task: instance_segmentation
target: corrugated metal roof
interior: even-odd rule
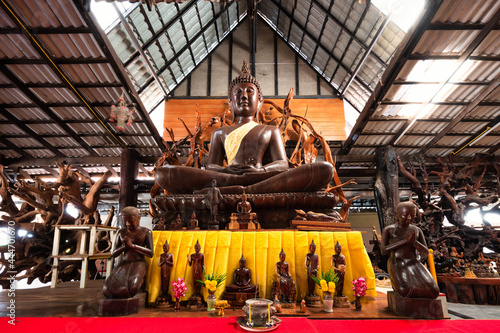
[[[145,157],[158,157],[161,153],[161,138],[151,121],[141,101],[135,99],[133,88],[105,39],[104,34],[78,1],[29,0],[9,1],[0,4],[0,27],[6,30],[0,36],[0,103],[2,107],[0,133],[3,148],[0,153],[8,158],[41,159],[44,165],[54,165],[58,158],[70,157],[75,158],[100,157],[100,148],[104,156],[120,158],[123,147],[134,148],[135,142],[140,146]],[[120,135],[107,121],[112,104],[116,104],[123,92],[128,103],[134,103],[138,111],[134,118],[140,123],[133,125],[133,132],[142,134],[138,139]],[[87,134],[95,134],[98,140],[94,140]]]
[[[385,74],[384,86],[379,86],[379,93],[371,104],[365,106],[363,113],[341,152],[356,155],[360,152],[355,149],[363,136],[372,133],[374,140],[363,139],[363,145],[375,144],[381,141],[377,134],[387,133],[387,142],[396,147],[398,153],[409,155],[422,152],[430,156],[445,156],[454,152],[460,156],[470,156],[477,152],[495,154],[500,148],[500,134],[495,131],[488,132],[484,138],[474,143],[472,148],[459,149],[497,124],[500,119],[499,107],[500,103],[500,63],[497,58],[500,51],[498,24],[500,16],[500,3],[489,0],[482,0],[473,2],[445,0],[440,5],[428,7],[430,23],[423,21],[414,30],[415,38],[398,60],[394,58],[394,71]],[[398,118],[398,122],[373,122],[369,120]],[[387,130],[387,123],[395,130]],[[408,151],[404,146],[414,147]]]

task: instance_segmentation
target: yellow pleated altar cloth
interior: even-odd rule
[[[290,272],[296,284],[298,301],[308,293],[307,280],[307,272],[305,264],[305,257],[309,250],[309,246],[313,239],[317,247],[316,253],[319,257],[319,278],[322,271],[329,271],[331,267],[331,256],[336,253],[334,248],[337,240],[342,247],[342,254],[346,257],[347,265],[344,282],[344,295],[348,296],[350,301],[354,300],[352,289],[352,280],[363,275],[367,280],[368,296],[376,296],[374,271],[362,240],[361,233],[353,231],[347,232],[285,231],[248,231],[242,232],[220,231],[153,231],[154,255],[151,259],[147,258],[149,264],[146,287],[149,294],[148,302],[153,303],[161,292],[161,270],[158,264],[158,258],[163,252],[163,245],[167,239],[170,246],[170,251],[174,256],[174,265],[171,272],[169,286],[170,292],[173,279],[180,277],[187,281],[188,289],[186,296],[180,300],[188,300],[193,290],[192,268],[188,265],[187,256],[195,252],[194,246],[198,240],[205,258],[205,267],[208,274],[215,272],[227,273],[227,279],[217,290],[215,294],[219,300],[224,291],[225,285],[233,283],[233,271],[239,267],[239,261],[242,255],[246,258],[246,267],[251,270],[252,278],[251,283],[260,286],[261,297],[270,298],[272,282],[275,276],[275,265],[279,260],[279,254],[282,248],[286,254],[286,260],[290,266]],[[205,300],[208,293],[206,289],[202,288]],[[318,286],[315,294],[323,296]]]

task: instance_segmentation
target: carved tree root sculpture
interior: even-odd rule
[[[80,182],[90,183],[90,179],[85,179],[68,165],[58,162],[59,176],[54,184],[48,184],[36,178],[34,186],[21,180],[16,184],[16,188],[11,187],[3,172],[3,166],[0,164],[0,194],[2,198],[0,209],[7,214],[0,217],[0,228],[4,227],[11,228],[14,237],[15,255],[14,266],[10,266],[8,259],[9,247],[0,247],[0,278],[5,276],[8,271],[24,272],[24,274],[16,277],[16,279],[27,278],[29,284],[37,278],[42,282],[48,282],[51,278],[51,267],[50,258],[53,246],[54,224],[101,224],[100,217],[96,210],[99,199],[99,192],[105,185],[112,173],[108,172],[92,185],[88,193],[82,198],[80,190]],[[66,281],[79,278],[80,262],[61,261],[59,280]],[[61,250],[74,251],[84,244],[79,244],[78,231],[64,231],[60,237],[68,241],[61,244]],[[98,236],[98,253],[109,250],[111,244],[109,234],[100,232]],[[64,212],[65,207],[70,201],[80,212],[79,218],[75,219]],[[16,207],[12,198],[13,195],[26,202],[21,210]],[[21,229],[26,230],[30,236],[20,237],[17,232]],[[5,288],[9,287],[9,280],[1,279],[0,283]],[[111,209],[106,225],[110,224],[115,209]],[[41,222],[31,223],[38,213],[41,217]]]

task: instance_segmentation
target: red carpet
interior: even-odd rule
[[[195,332],[199,333],[222,332],[245,332],[236,323],[236,317],[218,318],[119,318],[112,317],[88,318],[83,317],[73,318],[16,318],[15,326],[9,324],[9,318],[3,317],[0,321],[0,332],[27,332],[36,333],[40,332],[69,333],[96,332],[119,333],[137,332],[146,333],[167,332],[182,333]],[[461,333],[478,331],[482,333],[500,332],[500,320],[311,320],[304,318],[282,318],[283,322],[274,332],[340,332],[344,333],[359,332],[381,332],[385,333],[400,332],[424,332],[429,333],[438,332]]]

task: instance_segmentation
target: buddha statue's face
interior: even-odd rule
[[[247,117],[254,116],[261,107],[263,102],[259,100],[259,95],[257,87],[252,83],[245,83],[239,83],[235,85],[231,92],[230,99],[230,105],[236,117]]]
[[[335,246],[335,250],[336,254],[340,254],[341,252],[341,246],[338,242]]]
[[[197,254],[198,252],[199,254],[201,247],[198,242],[195,246],[195,250]]]
[[[313,243],[311,243],[309,248],[311,253],[315,253],[316,249],[316,245]]]
[[[282,252],[283,253],[280,253],[279,257],[281,262],[285,262],[284,261],[286,258],[286,254]]]
[[[168,243],[166,243],[163,245],[163,249],[165,253],[169,251],[170,247]]]
[[[406,203],[402,204],[399,204],[396,209],[396,215],[399,225],[403,227],[407,227],[415,218],[416,212],[416,207],[414,204],[410,203]]]
[[[124,215],[122,216],[123,222],[125,226],[129,231],[133,231],[135,230],[139,227],[140,215],[130,214],[132,215]]]
[[[246,259],[240,259],[239,265],[240,263],[240,268],[244,268],[246,265]]]

